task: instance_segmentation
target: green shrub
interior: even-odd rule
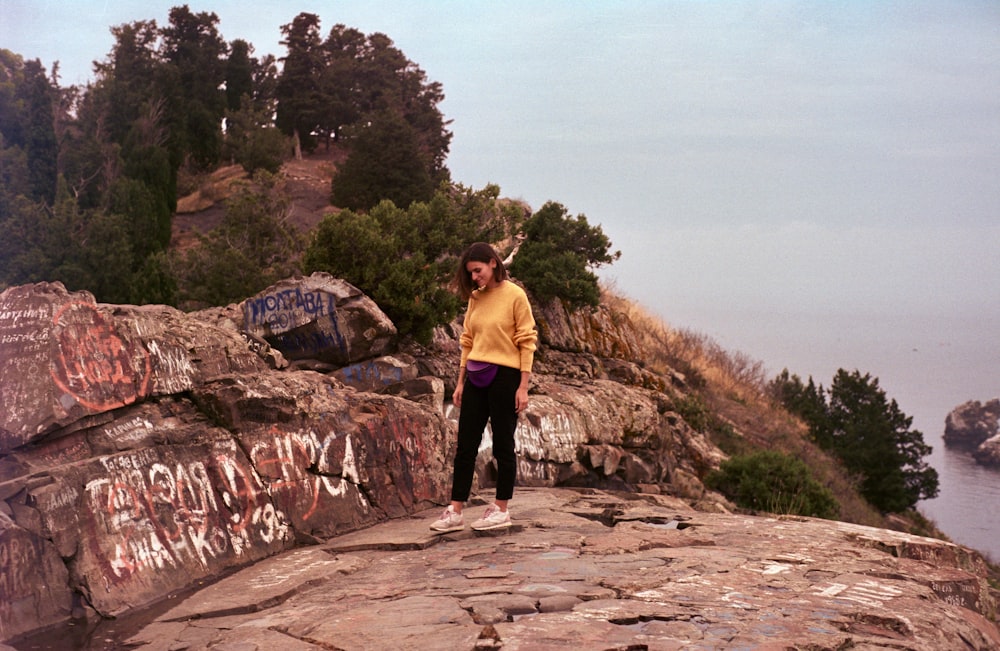
[[[371,297],[394,323],[401,334],[411,335],[423,344],[430,341],[434,327],[454,319],[460,307],[458,297],[445,288],[457,263],[457,252],[462,243],[430,228],[431,223],[448,225],[459,218],[443,209],[440,200],[430,204],[412,203],[407,211],[397,207],[390,201],[382,201],[368,214],[348,210],[326,216],[316,229],[304,257],[305,273],[324,271],[349,282]],[[457,225],[449,231],[456,239],[464,230]],[[444,238],[439,242],[435,232]],[[444,211],[435,212],[434,206]]]
[[[709,474],[705,480],[706,486],[720,492],[739,506],[744,508],[781,514],[791,514],[832,519],[836,517],[840,507],[831,492],[813,478],[807,466],[800,460],[775,451],[765,450],[745,455],[735,456],[722,463],[720,469]]]
[[[523,231],[526,238],[510,268],[511,274],[523,283],[532,295],[543,302],[556,298],[562,299],[570,308],[595,307],[600,303],[599,281],[590,268],[612,263],[620,257],[620,252],[609,253],[611,243],[599,226],[590,226],[585,216],[570,217],[565,207],[555,202],[548,202],[525,222]]]
[[[299,233],[287,221],[290,200],[279,187],[277,178],[260,169],[255,176],[252,184],[245,184],[227,201],[225,215],[221,224],[204,235],[198,233],[198,244],[173,256],[172,263],[177,280],[179,298],[184,308],[191,309],[238,302],[297,272],[297,256],[301,246]]]

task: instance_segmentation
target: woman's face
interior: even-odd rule
[[[474,285],[480,288],[493,288],[498,284],[494,276],[494,271],[496,267],[496,261],[491,259],[488,263],[476,261],[469,261],[466,265],[466,269],[470,275]]]

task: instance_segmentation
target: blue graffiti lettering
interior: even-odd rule
[[[403,381],[403,372],[401,368],[397,367],[390,367],[383,369],[373,361],[369,361],[348,366],[342,369],[345,379],[348,383],[371,384],[380,383],[387,386]]]
[[[258,325],[263,324],[273,327],[289,328],[294,327],[299,323],[298,316],[306,316],[312,319],[317,317],[335,314],[336,296],[318,290],[303,293],[300,288],[293,288],[254,298],[244,303],[244,316],[247,323]]]

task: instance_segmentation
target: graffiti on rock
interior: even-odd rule
[[[87,482],[84,493],[86,510],[89,515],[90,548],[110,583],[120,583],[141,572],[167,570],[191,563],[208,569],[216,562],[228,563],[227,556],[242,558],[260,545],[262,557],[272,545],[283,545],[291,535],[290,516],[307,520],[315,513],[322,499],[346,496],[348,481],[359,481],[350,437],[321,436],[313,432],[284,432],[273,426],[264,437],[251,447],[249,462],[232,447],[221,444],[210,454],[196,454],[194,459],[174,457],[167,449],[149,448],[101,458],[104,472]],[[328,447],[339,439],[343,451],[339,461],[339,476],[333,475]]]
[[[143,441],[152,433],[154,426],[152,422],[147,418],[143,416],[135,416],[126,420],[115,422],[100,430],[105,436],[123,446]]]
[[[37,563],[38,555],[34,547],[20,537],[11,537],[10,539],[0,540],[0,598],[0,607],[33,593],[35,589],[34,581],[35,575],[33,570]],[[6,613],[1,612],[2,620],[6,621]]]
[[[403,371],[402,367],[382,364],[375,360],[353,364],[339,369],[344,376],[344,380],[349,384],[362,384],[372,386],[381,384],[386,386],[398,383],[403,381]]]
[[[431,462],[424,444],[426,438],[417,434],[423,429],[423,424],[407,417],[401,418],[388,417],[384,419],[371,419],[364,423],[371,436],[371,440],[378,442],[375,449],[372,453],[376,463],[385,468],[392,476],[400,498],[404,504],[411,505],[416,500],[438,497],[431,474],[423,471]]]
[[[221,513],[204,461],[163,463],[160,456],[148,450],[102,459],[108,474],[88,481],[85,488],[88,510],[93,519],[95,537],[106,531],[113,548],[110,554],[100,550],[102,564],[106,569],[105,579],[115,583],[148,569],[157,570],[176,567],[193,561],[208,567],[209,560],[226,551],[234,534],[230,526],[233,514]]]
[[[564,410],[556,408],[541,413],[534,411],[526,417],[519,418],[516,432],[517,452],[533,460],[546,460],[557,463],[570,463],[576,459],[576,447],[580,442],[580,428]]]
[[[94,411],[106,411],[132,403],[147,394],[152,370],[149,354],[141,344],[124,342],[114,328],[93,305],[83,302],[69,302],[53,315],[54,333],[58,348],[50,370],[53,381],[78,403]]]
[[[344,437],[342,443],[344,449],[339,471],[334,467],[330,460],[331,447],[338,443],[340,437],[333,433],[323,436],[311,430],[303,432],[297,431],[287,432],[272,425],[267,435],[253,445],[250,451],[251,462],[263,480],[271,496],[281,505],[294,504],[300,505],[299,515],[304,522],[316,513],[322,497],[342,498],[348,494],[348,480],[355,484],[360,483],[350,437]],[[359,506],[366,511],[368,506],[358,491]]]
[[[67,578],[65,567],[47,541],[27,532],[0,515],[0,641],[32,629],[35,618],[45,619],[59,617],[67,613],[71,605],[71,594],[64,584]],[[0,642],[0,647],[7,648]]]
[[[947,604],[963,607],[986,615],[981,601],[980,586],[975,579],[965,581],[933,581],[929,584],[933,592]]]
[[[293,288],[246,300],[244,307],[245,320],[248,324],[266,326],[273,332],[277,333],[295,328],[305,322],[314,320],[318,317],[329,316],[333,317],[336,313],[336,296],[319,291],[304,292],[299,288]]]
[[[882,606],[885,602],[901,595],[902,591],[900,588],[871,580],[864,580],[850,585],[834,582],[828,585],[815,587],[814,592],[818,596],[832,599],[850,601],[874,608]]]
[[[300,287],[276,292],[246,300],[243,307],[245,323],[250,326],[262,328],[272,334],[270,343],[286,354],[290,354],[294,357],[312,355],[328,349],[338,350],[345,355],[348,347],[347,340],[341,332],[336,310],[337,297],[333,294],[321,291],[303,291]]]
[[[155,340],[150,340],[147,345],[150,354],[155,362],[155,393],[169,395],[183,392],[193,388],[196,371],[186,351],[177,347],[163,346]]]
[[[347,356],[349,347],[346,338],[340,333],[335,319],[333,323],[334,329],[333,333],[320,329],[311,329],[307,331],[295,331],[285,332],[272,338],[274,346],[290,357],[297,358],[316,356],[326,351],[337,350],[343,356]]]

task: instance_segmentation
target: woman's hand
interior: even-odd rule
[[[515,395],[515,412],[519,414],[527,408],[528,404],[528,386],[520,386]]]
[[[464,381],[460,380],[453,394],[453,404],[457,407],[461,407],[462,398],[464,386]]]
[[[520,383],[515,395],[515,411],[518,415],[528,407],[528,391],[530,384],[530,379],[531,375],[530,371],[521,371],[521,376]]]

